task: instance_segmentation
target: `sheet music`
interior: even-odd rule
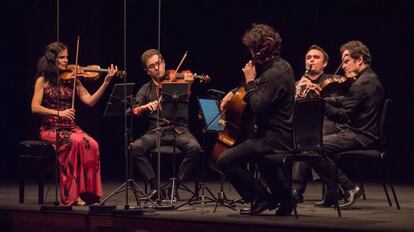
[[[198,101],[199,99],[200,106],[203,113],[205,123],[208,131],[222,131],[225,127],[218,122],[221,118],[218,106],[217,100],[213,99],[211,99],[199,98]]]

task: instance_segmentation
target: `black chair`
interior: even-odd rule
[[[319,162],[324,158],[323,137],[323,125],[325,106],[324,100],[316,98],[311,99],[296,100],[293,117],[293,151],[288,154],[276,154],[266,155],[264,159],[275,162],[282,162],[284,171],[289,183],[289,189],[292,190],[292,166],[294,162],[306,162],[315,161]],[[291,193],[291,199],[294,206],[294,214],[296,218],[298,218],[296,200]],[[338,202],[337,200],[335,204],[339,217],[341,217],[341,213]]]
[[[38,204],[44,204],[44,182],[46,174],[55,172],[53,167],[55,159],[55,151],[51,143],[46,141],[36,140],[27,140],[21,142],[18,144],[19,158],[19,203],[24,203],[25,187],[25,182],[26,178],[30,173],[28,172],[33,170],[36,176],[38,185]]]
[[[377,169],[381,178],[382,183],[384,191],[390,207],[392,207],[392,203],[389,195],[387,187],[387,182],[391,189],[393,196],[397,209],[400,209],[399,201],[398,200],[393,184],[390,180],[389,175],[389,169],[385,160],[386,156],[388,155],[387,150],[387,137],[386,130],[389,125],[389,114],[391,107],[392,99],[386,99],[382,110],[381,117],[379,125],[380,133],[380,138],[379,143],[377,149],[361,150],[357,150],[342,152],[336,155],[337,163],[342,159],[346,157],[355,159],[357,165],[361,159],[374,159],[377,163]],[[365,191],[362,179],[358,167],[357,170],[361,188],[363,191],[363,199],[366,199]]]

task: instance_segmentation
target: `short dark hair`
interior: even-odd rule
[[[161,60],[162,62],[164,59],[162,55],[158,50],[154,49],[149,49],[145,51],[144,51],[141,56],[141,62],[143,66],[146,70],[147,66],[146,68],[146,61],[151,57],[154,55],[158,55],[158,56]]]
[[[344,51],[347,50],[349,51],[350,55],[353,59],[358,59],[356,58],[362,57],[363,58],[363,62],[367,65],[371,65],[372,60],[370,52],[367,46],[360,41],[354,40],[355,41],[350,41],[342,45],[340,49],[340,54],[343,54]]]
[[[324,57],[323,59],[325,63],[328,62],[329,58],[329,57],[325,50],[319,46],[314,44],[315,45],[311,45],[308,49],[306,53],[307,53],[311,50],[317,50],[321,52],[323,52],[321,53],[325,56]]]
[[[243,44],[254,52],[255,59],[259,59],[258,61],[263,64],[268,62],[268,61],[280,56],[280,51],[282,39],[278,32],[274,29],[268,25],[264,24],[253,24],[251,29],[245,32],[242,41]]]

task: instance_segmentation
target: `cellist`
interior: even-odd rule
[[[252,176],[246,168],[248,162],[260,160],[267,154],[277,151],[289,151],[292,147],[292,115],[294,106],[295,94],[294,75],[292,66],[280,56],[281,37],[278,32],[268,25],[262,24],[256,24],[244,34],[242,39],[243,43],[251,53],[252,60],[248,61],[242,70],[244,75],[246,93],[243,99],[255,117],[258,130],[257,134],[254,138],[250,138],[232,147],[219,156],[217,162],[219,168],[226,176],[242,198],[247,202],[252,202],[251,215],[257,215],[266,210],[274,209],[279,205],[276,215],[290,215],[293,209],[289,190],[283,176],[274,176],[273,174],[277,166],[259,168],[261,173],[266,179],[272,192],[268,192],[262,184]]]

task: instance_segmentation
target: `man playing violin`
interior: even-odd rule
[[[247,202],[252,202],[251,215],[257,215],[266,210],[277,208],[276,215],[290,215],[293,209],[288,188],[282,172],[277,172],[278,164],[260,162],[259,169],[261,174],[266,180],[270,190],[270,194],[266,189],[246,168],[248,162],[261,161],[266,155],[278,152],[285,152],[292,149],[292,118],[295,96],[294,75],[293,70],[289,63],[280,57],[281,36],[271,27],[264,24],[257,24],[245,33],[242,40],[244,45],[249,49],[253,59],[247,62],[243,69],[246,93],[243,100],[256,118],[257,132],[253,138],[249,138],[225,151],[219,156],[217,164],[243,199]],[[230,101],[232,97],[232,91],[222,101]],[[226,103],[221,106],[225,107]]]
[[[323,136],[325,151],[328,157],[334,158],[335,154],[345,151],[352,150],[359,150],[373,147],[379,138],[379,123],[385,95],[383,86],[378,77],[371,67],[371,55],[369,50],[366,45],[359,41],[350,41],[341,46],[340,51],[343,63],[341,68],[347,73],[355,73],[357,77],[350,87],[348,93],[343,96],[326,97],[326,110],[325,115],[331,120],[337,123],[338,132]],[[339,206],[343,209],[350,208],[361,195],[362,191],[360,187],[351,182],[345,174],[338,168],[338,183],[340,188],[344,191],[345,203]],[[325,175],[320,175],[322,180],[329,183],[335,175],[335,166],[332,160],[328,159],[330,166],[330,170],[326,170]],[[335,202],[332,196],[325,196],[324,201],[316,203],[317,206],[328,207],[332,206]]]
[[[150,198],[157,196],[157,179],[154,171],[146,156],[149,151],[156,147],[157,141],[157,110],[161,111],[163,116],[159,118],[160,136],[160,145],[174,145],[186,154],[183,160],[176,176],[178,184],[186,180],[198,157],[201,149],[200,145],[196,139],[191,133],[188,128],[188,110],[186,108],[185,117],[175,117],[172,112],[169,112],[163,109],[161,90],[160,86],[166,77],[165,60],[159,51],[154,49],[150,49],[141,54],[141,61],[147,74],[152,78],[140,88],[136,95],[136,105],[132,108],[133,115],[139,116],[143,115],[148,119],[149,127],[145,134],[136,140],[131,144],[130,151],[137,165],[138,170],[144,179],[149,183],[151,188]],[[190,84],[193,82],[194,78],[191,73],[184,73],[184,81]]]
[[[118,69],[111,64],[107,74],[101,86],[92,96],[79,80],[61,81],[58,75],[66,71],[68,60],[68,50],[67,46],[59,42],[55,42],[48,45],[43,56],[38,61],[34,93],[31,104],[32,112],[44,116],[40,130],[40,138],[52,143],[56,149],[59,163],[60,191],[61,203],[65,205],[84,205],[99,202],[100,198],[103,194],[101,182],[99,148],[98,143],[75,123],[75,110],[73,104],[74,91],[81,101],[91,107],[95,105],[101,97]],[[76,86],[74,90],[72,82],[76,81]]]

